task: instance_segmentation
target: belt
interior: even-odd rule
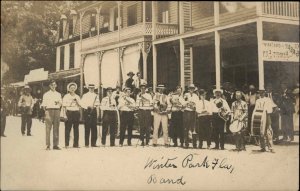
[[[65,111],[72,112],[79,112],[79,110],[67,110]]]
[[[60,108],[46,108],[46,110],[60,110]]]

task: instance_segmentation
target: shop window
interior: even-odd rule
[[[131,26],[137,24],[137,4],[134,4],[136,5],[129,6],[127,10],[128,18],[128,26]]]
[[[75,44],[73,43],[71,44],[70,45],[70,57],[69,58],[70,62],[69,66],[70,70],[72,68],[74,68],[74,64],[75,50]]]

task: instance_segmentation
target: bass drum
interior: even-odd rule
[[[266,111],[260,110],[256,110],[258,111],[254,111],[252,116],[251,127],[251,135],[254,136],[259,136],[262,134],[260,133],[265,131],[266,123]]]
[[[229,129],[232,133],[236,133],[242,130],[243,127],[245,126],[243,122],[240,122],[239,120],[235,120],[230,124]]]

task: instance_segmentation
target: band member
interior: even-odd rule
[[[287,84],[286,83],[282,83],[281,86],[282,91],[280,103],[281,122],[281,126],[283,131],[283,140],[289,142],[294,140],[294,132],[293,117],[294,109],[292,94],[291,90],[287,88]]]
[[[274,142],[280,141],[279,140],[279,114],[280,110],[278,106],[280,97],[279,96],[276,92],[273,91],[272,84],[268,84],[266,87],[266,96],[271,99],[272,109],[273,107],[272,113],[270,115],[271,121],[271,125],[273,132],[273,136]]]
[[[141,91],[137,96],[136,104],[139,109],[138,112],[138,116],[140,128],[140,139],[142,143],[140,144],[143,146],[145,145],[144,138],[146,133],[146,145],[149,145],[150,135],[151,125],[152,119],[151,112],[153,108],[153,103],[152,96],[148,93],[146,93],[146,83],[141,83],[143,84],[140,84]]]
[[[23,90],[23,94],[20,98],[18,104],[19,107],[21,112],[21,132],[24,137],[25,134],[25,130],[27,126],[27,136],[31,136],[32,117],[32,113],[34,104],[34,102],[33,98],[30,93],[31,92],[31,88],[27,85],[26,85]]]
[[[135,87],[133,84],[134,81],[133,76],[135,75],[131,70],[128,74],[127,72],[127,76],[130,77],[125,81],[125,85],[124,89],[126,87],[131,89],[132,91],[136,88]]]
[[[94,92],[95,90],[95,85],[93,84],[89,84],[88,86],[89,92],[85,93],[82,97],[81,101],[81,105],[84,109],[84,113],[83,111],[84,117],[85,137],[85,147],[89,147],[90,137],[90,133],[91,135],[91,147],[99,147],[96,145],[97,139],[97,117],[99,116],[99,112],[98,108],[100,105],[100,103],[98,95]]]
[[[6,118],[8,114],[8,105],[5,95],[5,89],[1,87],[1,127],[0,125],[1,133],[1,137],[6,137],[5,133],[4,135],[6,124]]]
[[[125,94],[121,91],[121,87],[119,86],[117,86],[115,91],[112,92],[112,96],[115,100],[117,105],[118,105],[119,101],[118,101],[120,97],[124,95]]]
[[[259,97],[259,95],[257,93],[256,89],[254,85],[249,85],[249,92],[245,97],[246,102],[248,105],[248,132],[250,132],[251,127],[250,129],[251,121],[252,117],[255,106],[256,101]]]
[[[145,80],[141,78],[141,73],[139,72],[136,73],[136,77],[133,81],[133,84],[132,84],[134,87],[134,94],[137,95],[141,90],[140,91],[140,86],[141,84],[145,84],[146,82]]]
[[[181,147],[185,146],[184,145],[184,136],[183,117],[183,111],[184,100],[182,94],[182,88],[181,86],[177,86],[176,88],[176,92],[170,95],[171,112],[171,123],[173,131],[173,141],[174,145],[172,146],[177,147],[178,145],[177,141],[178,137],[180,139]]]
[[[157,145],[158,136],[158,132],[160,124],[162,124],[163,133],[164,141],[165,146],[167,147],[169,146],[168,137],[168,115],[167,111],[168,105],[168,100],[167,95],[164,94],[165,85],[158,85],[157,87],[157,91],[158,91],[155,95],[153,99],[154,107],[153,114],[154,118],[153,127],[154,125],[153,138],[153,146],[156,147]]]
[[[68,148],[69,146],[70,132],[73,126],[74,139],[73,146],[75,148],[79,148],[79,142],[78,144],[79,138],[79,124],[80,114],[79,110],[81,106],[80,105],[80,98],[75,92],[77,89],[77,84],[73,82],[72,82],[67,85],[67,89],[69,93],[64,96],[62,106],[65,108],[67,119],[65,123],[65,147]]]
[[[200,98],[199,100],[196,104],[197,119],[198,121],[197,125],[199,141],[199,145],[198,148],[202,149],[204,139],[205,140],[207,141],[207,148],[210,149],[212,132],[211,121],[212,111],[211,104],[209,101],[205,100],[206,93],[205,90],[201,89],[200,88],[199,93]]]
[[[265,90],[263,89],[261,89],[257,92],[259,92],[260,98],[256,100],[256,102],[254,110],[261,110],[264,112],[266,112],[266,125],[260,133],[260,140],[261,152],[265,152],[266,151],[265,146],[266,148],[266,141],[270,152],[274,152],[273,147],[273,141],[272,136],[273,138],[273,132],[271,126],[271,121],[270,114],[271,114],[273,109],[271,99],[267,97],[265,97]]]
[[[131,146],[132,133],[134,121],[134,111],[136,106],[135,101],[135,100],[130,97],[131,93],[131,89],[127,87],[124,90],[125,95],[119,98],[119,105],[118,107],[120,111],[120,143],[119,141],[120,146],[123,146],[123,144],[125,137],[125,133],[127,127],[128,138],[127,140],[128,146]]]
[[[104,147],[106,143],[106,138],[108,130],[109,127],[110,133],[110,146],[115,146],[115,134],[117,127],[117,104],[115,99],[112,93],[112,89],[113,88],[109,87],[107,89],[107,96],[102,99],[101,104],[101,110],[103,111],[102,128],[102,138],[101,142]]]
[[[195,129],[196,125],[196,104],[199,100],[199,97],[194,93],[195,89],[195,85],[194,84],[190,84],[188,88],[188,92],[184,94],[184,107],[183,118],[184,130],[185,148],[188,148],[189,146],[189,139],[190,135],[192,135],[193,143],[193,147],[196,148],[195,141],[196,137],[196,133]]]
[[[213,134],[215,141],[215,147],[212,149],[217,149],[221,148],[221,150],[224,150],[224,132],[225,124],[228,119],[228,116],[230,112],[230,109],[226,100],[222,98],[222,96],[223,90],[219,89],[216,89],[213,91],[216,98],[211,100],[212,112],[212,118]]]
[[[43,106],[45,110],[45,114],[46,134],[46,140],[47,150],[50,150],[50,133],[53,126],[53,149],[56,150],[61,150],[58,146],[59,142],[59,135],[60,115],[60,108],[62,104],[62,97],[60,93],[56,91],[57,83],[53,80],[49,83],[50,90],[46,92],[43,96],[42,108]]]
[[[237,151],[246,150],[245,145],[244,136],[248,118],[248,107],[246,102],[242,100],[242,93],[241,91],[237,91],[235,92],[236,102],[235,100],[232,104],[232,110],[231,124],[235,121],[237,120],[239,122],[236,124],[242,128],[237,131],[238,132],[232,132],[234,137],[235,137],[236,148],[235,150]]]

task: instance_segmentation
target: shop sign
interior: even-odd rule
[[[266,61],[273,61],[292,62],[299,62],[299,43],[288,42],[270,41],[263,41],[262,44],[262,50],[263,60]]]

